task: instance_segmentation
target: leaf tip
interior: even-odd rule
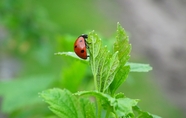
[[[58,55],[58,51],[57,53],[54,53],[54,55]]]
[[[119,21],[118,23],[117,21],[117,25],[120,25]]]

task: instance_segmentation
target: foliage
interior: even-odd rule
[[[119,117],[130,118],[136,117],[153,118],[158,118],[158,116],[153,115],[140,109],[137,105],[139,100],[135,99],[131,99],[127,97],[122,93],[116,93],[118,88],[127,78],[130,71],[130,67],[134,67],[132,71],[147,71],[152,69],[148,65],[129,63],[127,63],[130,57],[131,45],[125,31],[118,22],[117,29],[116,39],[114,44],[113,51],[109,51],[105,45],[103,48],[101,40],[97,34],[93,31],[89,33],[89,37],[87,41],[89,45],[89,54],[90,56],[88,62],[91,68],[93,76],[95,90],[85,91],[80,91],[72,94],[69,90],[63,89],[50,89],[42,92],[40,95],[50,106],[50,110],[60,117],[67,118],[71,117],[82,118],[89,118],[90,116],[93,118],[99,118],[103,117],[107,118],[112,117],[121,118]],[[78,58],[71,52],[56,53],[61,54],[69,55],[73,57]],[[86,111],[85,109],[86,106]]]
[[[30,1],[20,0],[1,0],[0,3],[0,77],[0,116],[4,116],[11,118],[56,118],[57,116],[50,111],[46,106],[46,105],[38,96],[38,92],[55,87],[68,89],[69,91],[73,93],[79,90],[93,91],[94,85],[93,76],[89,64],[89,60],[81,60],[72,52],[62,52],[65,56],[54,56],[53,53],[59,51],[69,51],[73,50],[73,45],[74,41],[80,33],[84,32],[92,28],[96,30],[96,32],[101,33],[105,37],[98,36],[103,39],[100,43],[108,45],[109,51],[113,45],[113,37],[109,38],[106,36],[110,36],[110,32],[114,30],[113,25],[115,24],[112,17],[105,16],[100,10],[105,3],[96,1],[85,1],[81,0],[77,1],[56,1],[34,0]],[[143,100],[140,104],[142,108],[152,112],[152,111],[165,117],[169,117],[173,116],[182,117],[180,111],[167,101],[153,83],[148,83],[152,81],[147,78],[148,74],[135,73],[131,73],[129,79],[118,89],[125,92],[126,95],[132,98],[139,98]],[[130,66],[130,72],[147,72],[152,69],[148,64],[139,64],[127,62],[125,66]],[[112,7],[117,7],[117,2],[112,2]],[[90,97],[92,103],[95,98]],[[105,115],[105,109],[101,112]],[[8,78],[2,75],[8,75]],[[69,56],[73,56],[73,58],[69,58]],[[86,96],[82,95],[83,99]],[[153,106],[151,104],[153,100]]]
[[[37,96],[39,91],[41,91],[48,88],[47,87],[53,82],[53,75],[41,75],[37,76],[34,76],[25,78],[21,78],[13,81],[1,82],[0,85],[0,95],[3,96],[4,99],[3,99],[1,111],[4,113],[9,113],[14,112],[20,110],[20,109],[30,105],[31,106],[40,103],[41,101]],[[26,112],[27,111],[22,111],[22,113]],[[13,98],[15,99],[12,99]]]

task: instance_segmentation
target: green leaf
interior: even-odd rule
[[[38,76],[34,76],[25,78],[22,78],[16,79],[12,81],[8,81],[0,82],[0,94],[3,98],[1,109],[3,113],[9,113],[21,108],[30,106],[41,102],[39,98],[38,97],[38,92],[39,92],[48,88],[55,79],[54,78],[52,75],[42,75]]]
[[[87,99],[83,98],[85,99],[80,99],[80,101],[82,109],[82,113],[83,113],[85,118],[96,118],[96,112],[95,114],[96,109],[95,105],[92,103],[91,103],[89,99]]]
[[[123,68],[122,66],[116,75],[114,80],[110,86],[110,90],[112,95],[115,93],[118,88],[127,78],[130,71],[130,67],[128,66],[123,66]]]
[[[63,55],[73,57],[73,58],[81,60],[83,62],[87,62],[89,60],[85,60],[78,57],[75,53],[76,52],[56,52],[58,53],[54,53],[54,55]]]
[[[120,62],[120,66],[124,66],[121,64],[125,64],[129,59],[130,57],[129,53],[130,55],[131,49],[131,44],[129,43],[129,39],[127,35],[127,34],[122,26],[118,23],[117,25],[117,29],[116,40],[114,44],[114,52],[118,51],[119,52],[118,55]]]
[[[90,42],[89,49],[90,57],[89,61],[91,66],[91,69],[93,74],[95,87],[96,87],[96,90],[100,90],[101,89],[102,81],[100,78],[102,78],[103,74],[98,74],[98,72],[103,73],[107,71],[105,70],[104,70],[103,66],[101,67],[98,65],[104,65],[104,63],[107,63],[108,53],[107,55],[108,51],[107,53],[107,47],[101,49],[102,44],[101,43],[101,39],[97,36],[98,35],[94,33],[94,32],[93,30],[90,34],[89,32],[88,42]],[[101,56],[105,56],[105,59],[104,57],[101,61]],[[99,52],[99,56],[98,54]]]
[[[94,31],[93,31],[89,33],[89,35],[88,42],[90,43],[89,46],[90,60],[90,64],[94,78],[94,82],[95,84],[96,90],[100,91],[105,92],[110,85],[114,79],[115,75],[117,71],[117,68],[119,64],[118,56],[118,52],[116,52],[113,54],[111,54],[108,50],[106,46],[104,47],[102,47],[101,39],[98,36]]]
[[[117,89],[124,81],[127,77],[130,70],[130,67],[128,66],[124,66],[128,60],[130,56],[131,46],[129,43],[128,37],[126,33],[119,23],[118,24],[117,31],[116,40],[114,44],[114,52],[112,53],[109,52],[106,46],[104,48],[102,45],[101,40],[93,30],[89,35],[88,41],[89,45],[90,60],[90,65],[93,73],[96,90],[103,92],[107,92],[107,91],[109,87],[112,94],[117,90]]]
[[[131,49],[131,44],[129,44],[129,40],[127,35],[125,31],[121,26],[118,22],[117,29],[117,31],[116,40],[114,44],[114,51],[116,52],[118,51],[119,64],[117,73],[116,74],[114,80],[110,86],[110,89],[112,96],[118,88],[126,79],[127,78],[130,71],[130,67],[128,66],[124,66],[129,59],[130,58],[130,54],[129,56]]]
[[[85,96],[85,95],[89,96],[93,96],[102,101],[102,104],[106,110],[106,108],[111,108],[112,111],[110,112],[117,113],[114,115],[117,115],[119,117],[126,116],[131,115],[129,116],[134,116],[133,110],[132,107],[137,105],[137,104],[139,100],[132,99],[124,97],[122,94],[118,94],[118,98],[111,97],[110,95],[100,92],[96,91],[81,91],[76,93],[73,95],[81,96]]]
[[[126,97],[125,96],[124,93],[120,92],[120,93],[115,94],[115,98],[117,99]]]
[[[99,55],[100,57],[97,58],[96,61],[91,61],[90,59],[90,63],[93,62],[97,63],[95,62],[97,61],[99,65],[97,65],[95,63],[95,67],[97,66],[97,71],[94,75],[94,80],[96,85],[98,90],[101,91],[103,90],[105,83],[104,85],[105,81],[105,80],[108,74],[107,75],[107,70],[106,66],[108,66],[109,51],[108,53],[107,48],[106,46],[102,49],[101,49]],[[104,57],[106,58],[101,58]],[[102,65],[104,66],[101,66]],[[91,67],[92,69],[92,66]]]
[[[118,116],[118,117],[127,116],[134,116],[134,115],[132,107],[137,105],[137,104],[139,100],[136,100],[128,98],[119,98],[118,100],[117,98],[118,108],[117,107],[116,112]]]
[[[114,101],[115,98],[112,98],[110,95],[102,93],[103,92],[95,91],[79,91],[75,93],[74,94],[74,95],[79,96],[86,96],[84,95],[89,96],[93,96],[103,101]]]
[[[130,66],[131,69],[130,72],[148,72],[153,69],[152,68],[149,64],[133,63],[129,62],[125,64],[127,65],[125,66]]]
[[[56,52],[58,53],[54,53],[54,55],[63,55],[70,56],[75,58],[79,58],[78,57],[74,52]]]
[[[137,118],[162,118],[160,116],[154,115],[148,112],[144,111],[143,111],[137,106],[133,106],[133,110],[137,112],[138,114]]]
[[[108,68],[107,72],[107,77],[105,78],[103,78],[104,83],[103,92],[106,91],[106,90],[110,85],[113,81],[115,77],[115,75],[117,71],[117,69],[119,65],[118,54],[117,56],[118,52],[115,52],[110,59],[108,65],[109,63],[108,67],[106,65],[106,68]]]
[[[69,91],[65,89],[63,90],[55,88],[54,89],[50,89],[42,92],[40,95],[44,100],[44,101],[50,105],[49,108],[49,109],[57,115],[62,118],[89,118],[90,115],[92,115],[91,118],[95,118],[95,111],[94,113],[95,108],[94,105],[87,100],[83,99],[79,99],[75,96]],[[86,110],[88,111],[85,111]]]
[[[64,117],[66,118],[71,117],[76,118],[80,116],[82,117],[83,115],[82,116],[81,111],[79,114],[77,109],[76,107],[78,106],[74,105],[78,103],[78,100],[73,96],[72,95],[68,90],[64,89],[65,90],[55,89],[51,89],[49,90],[43,91],[40,95],[40,96],[45,99],[43,100],[46,102],[51,106],[49,107],[51,111],[52,111],[60,117]]]

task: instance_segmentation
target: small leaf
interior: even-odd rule
[[[162,118],[159,116],[151,114],[148,112],[143,111],[137,106],[133,106],[133,110],[137,112],[138,114],[137,118]]]
[[[83,98],[85,99],[80,99],[81,109],[82,107],[82,113],[83,113],[85,118],[96,118],[96,112],[95,114],[96,109],[95,104],[91,103],[89,99],[87,99]]]
[[[134,116],[133,110],[132,107],[137,105],[137,104],[139,100],[136,100],[128,98],[120,98],[118,99],[117,100],[118,104],[118,108],[116,110],[117,115],[120,117],[125,116],[123,117],[130,115],[130,116]]]
[[[74,94],[74,95],[79,96],[86,96],[84,95],[89,96],[93,96],[97,98],[102,100],[106,100],[106,102],[108,98],[112,98],[108,96],[110,95],[106,94],[102,93],[103,92],[95,91],[79,91],[75,93]]]
[[[149,64],[133,63],[130,62],[126,63],[126,67],[127,65],[130,66],[131,69],[130,72],[147,72],[153,69],[152,68]]]
[[[115,74],[117,71],[117,70],[119,63],[117,54],[118,52],[113,53],[115,54],[111,54],[108,50],[106,46],[104,47],[102,47],[101,39],[98,36],[94,31],[93,31],[89,33],[89,35],[88,42],[90,43],[89,47],[90,59],[90,64],[94,78],[94,82],[95,84],[96,90],[100,91],[105,92],[112,82],[114,80]]]
[[[137,104],[139,100],[132,99],[124,97],[122,94],[118,94],[118,98],[111,97],[110,95],[100,92],[96,91],[81,91],[76,93],[73,95],[81,96],[85,96],[85,95],[89,96],[93,96],[102,101],[102,105],[105,109],[110,108],[111,108],[112,111],[110,112],[116,113],[116,115],[120,117],[125,116],[123,117],[130,115],[134,116],[132,107],[137,105]]]
[[[54,55],[63,55],[70,56],[75,58],[79,58],[78,57],[74,52],[56,52],[58,53],[54,53]]]
[[[105,81],[104,81],[108,74],[106,73],[108,73],[107,70],[106,65],[107,67],[108,62],[109,54],[107,50],[107,49],[106,45],[101,51],[100,49],[100,56],[97,60],[99,63],[99,65],[103,65],[98,67],[97,75],[95,75],[96,77],[97,82],[98,90],[101,91],[103,90]],[[105,58],[102,58],[103,57]]]
[[[65,89],[64,90],[58,89],[52,89],[44,91],[39,95],[44,99],[45,103],[46,102],[50,105],[49,107],[51,111],[52,111],[57,115],[60,117],[65,118],[96,118],[95,113],[95,105],[88,100],[89,99],[83,98],[79,99],[75,96],[69,91]]]
[[[72,57],[76,59],[78,59],[84,62],[87,62],[88,60],[89,59],[85,60],[80,58],[74,53],[76,52],[56,52],[58,53],[54,53],[54,55],[63,55]]]
[[[120,62],[121,66],[124,66],[121,64],[125,64],[128,60],[130,57],[130,55],[129,55],[131,51],[131,44],[129,43],[129,39],[127,35],[127,34],[122,26],[118,23],[117,25],[117,29],[116,40],[114,44],[114,52],[119,51],[118,55]]]
[[[107,68],[104,67],[108,65],[108,63],[109,59],[108,61],[110,55],[106,46],[104,47],[102,47],[101,39],[97,36],[98,35],[94,33],[96,32],[91,32],[89,35],[88,42],[90,42],[89,48],[90,56],[90,60],[89,60],[91,67],[92,72],[94,77],[94,81],[96,89],[97,90],[101,91],[102,89],[103,91],[103,87],[105,82],[103,79],[105,79],[108,74],[107,73]]]
[[[106,66],[108,68],[107,73],[107,77],[105,78],[103,78],[104,83],[103,92],[107,90],[105,89],[109,89],[108,88],[113,81],[115,77],[116,72],[117,74],[117,69],[119,65],[118,54],[117,56],[118,52],[115,52],[110,59],[108,65],[109,63],[108,67]]]
[[[115,76],[114,80],[111,84],[109,89],[110,89],[112,95],[113,95],[120,85],[125,81],[128,76],[130,69],[130,67],[128,66],[124,66],[129,59],[130,57],[131,45],[129,42],[128,36],[127,35],[125,31],[119,23],[118,23],[117,27],[117,31],[116,40],[114,44],[114,50],[115,52],[118,51],[118,57],[119,63],[118,70]]]
[[[120,93],[115,94],[115,98],[117,99],[126,97],[125,96],[124,93],[120,92]]]
[[[111,85],[110,86],[110,90],[112,95],[113,95],[120,85],[127,79],[130,69],[130,67],[128,66],[124,66],[120,68],[118,72],[118,74],[116,74],[115,78]]]
[[[91,96],[97,97],[96,98],[101,100],[103,104],[104,103],[107,103],[107,106],[112,107],[116,107],[117,106],[117,102],[116,99],[107,94],[101,92],[95,91],[81,91],[76,93],[73,95],[81,96],[85,96],[85,95],[90,97]]]
[[[55,89],[48,89],[50,90],[43,91],[40,95],[44,100],[46,102],[50,105],[49,107],[51,111],[52,111],[57,115],[60,117],[66,117],[64,118],[70,117],[74,117],[74,118],[78,117],[78,115],[82,116],[82,114],[77,112],[79,111],[76,109],[78,101],[68,90],[64,89],[65,90]]]

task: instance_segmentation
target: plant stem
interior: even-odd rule
[[[98,98],[97,102],[98,110],[97,108],[98,112],[98,118],[101,118],[101,113],[102,109],[101,104],[101,102]]]
[[[92,75],[94,76],[94,84],[96,91],[98,91],[97,82],[96,74]]]
[[[105,118],[109,118],[110,110],[107,110]]]
[[[117,112],[116,114],[114,111],[115,117],[116,118],[118,118]]]

